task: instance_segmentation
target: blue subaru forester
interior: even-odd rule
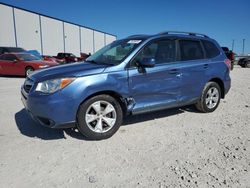
[[[204,112],[212,112],[218,107],[221,98],[224,98],[230,88],[231,80],[229,75],[230,71],[230,62],[226,57],[223,51],[216,41],[202,34],[181,32],[165,32],[154,35],[136,35],[120,40],[115,41],[101,49],[83,62],[59,66],[38,71],[32,74],[27,77],[24,84],[21,89],[22,100],[26,109],[34,119],[38,121],[42,125],[53,128],[71,128],[75,127],[85,136],[90,139],[103,139],[111,137],[118,130],[125,115],[143,113],[186,105],[194,104],[199,111]]]

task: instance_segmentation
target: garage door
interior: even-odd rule
[[[41,16],[42,35],[43,53],[45,55],[57,55],[57,53],[62,52],[64,52],[63,33],[63,23],[64,22],[53,19],[47,17]]]
[[[89,54],[87,53],[91,53],[91,55],[94,51],[93,46],[93,30],[86,28],[81,27],[81,52]]]
[[[73,25],[68,23],[64,23],[64,27],[65,41],[65,52],[70,53],[72,53],[76,55],[76,56],[80,56],[80,37],[79,26]]]
[[[105,39],[106,45],[107,45],[111,43],[116,40],[116,37],[111,35],[105,34],[105,37],[106,41]]]
[[[40,28],[39,15],[35,14],[15,8],[14,10],[15,12],[16,31],[17,37],[17,46],[22,47],[28,50],[38,50],[41,54],[41,43]]]
[[[10,46],[14,47],[16,46],[15,39],[14,25],[13,16],[13,8],[5,6],[0,4],[0,46]]]
[[[105,42],[104,33],[98,32],[99,31],[94,31],[94,50],[95,52],[99,50],[100,49],[105,46]]]

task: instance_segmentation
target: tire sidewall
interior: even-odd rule
[[[204,109],[206,112],[211,112],[215,111],[218,106],[220,102],[221,96],[221,89],[219,85],[217,83],[213,82],[210,82],[206,85],[203,96],[202,97],[202,101]],[[209,89],[211,88],[214,87],[218,89],[219,93],[219,99],[215,107],[210,109],[210,108],[207,107],[206,102],[206,96]]]
[[[30,70],[34,71],[35,70],[31,67],[27,67],[25,70],[25,74],[26,78],[29,74],[28,75],[28,70]]]
[[[245,65],[246,68],[250,68],[250,61],[247,61]]]
[[[122,122],[123,116],[121,107],[118,101],[112,97],[108,95],[99,95],[89,99],[80,105],[77,115],[77,127],[80,132],[89,139],[93,140],[97,140],[106,139],[112,136],[119,128]],[[116,121],[113,127],[108,131],[104,133],[96,133],[89,128],[85,120],[85,117],[88,107],[97,101],[105,101],[110,103],[111,104],[112,104],[116,111]]]

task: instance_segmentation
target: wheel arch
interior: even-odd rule
[[[34,70],[36,69],[32,66],[30,65],[26,65],[28,66],[25,66],[25,70],[29,69],[27,68],[32,68]]]
[[[126,115],[127,111],[127,104],[125,98],[123,97],[118,93],[114,91],[110,90],[105,90],[103,91],[99,91],[94,93],[90,95],[81,102],[79,106],[79,108],[81,104],[82,104],[86,101],[93,97],[100,95],[108,95],[112,97],[117,100],[117,101],[120,105],[122,109],[123,115]]]
[[[221,90],[221,98],[224,99],[225,95],[225,89],[223,81],[219,78],[212,78],[212,79],[208,81],[212,82],[211,81],[216,83],[220,86]]]

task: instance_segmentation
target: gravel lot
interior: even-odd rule
[[[87,141],[77,132],[70,130],[52,130],[38,125],[32,121],[23,108],[20,98],[20,87],[25,78],[12,78],[0,77],[0,187],[124,187],[250,187],[250,70],[237,67],[231,72],[232,87],[229,93],[214,113],[204,114],[195,111],[193,107],[187,107],[128,117],[124,124],[112,138],[101,141]]]

